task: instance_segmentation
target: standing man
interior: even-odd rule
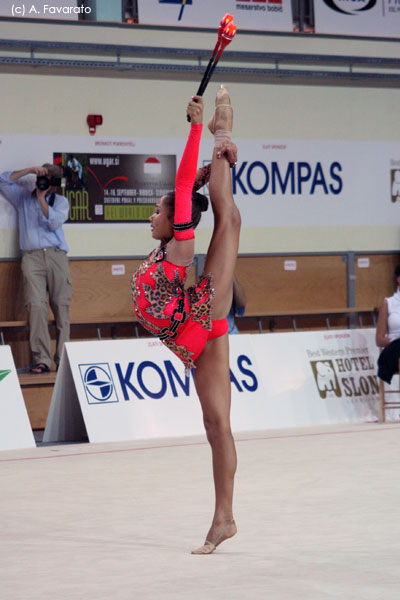
[[[47,163],[42,166],[35,166],[12,172],[6,172],[0,175],[0,190],[4,196],[17,210],[18,218],[20,248],[22,252],[22,267],[25,303],[28,313],[30,329],[30,344],[33,366],[30,372],[38,374],[49,371],[51,364],[51,341],[48,328],[48,298],[55,317],[57,332],[56,352],[54,358],[57,368],[59,363],[64,343],[69,340],[69,306],[71,295],[71,287],[67,254],[68,249],[61,225],[68,219],[69,204],[67,198],[55,192],[61,184],[62,171],[60,167]],[[17,182],[29,173],[37,176],[35,190],[31,192]]]

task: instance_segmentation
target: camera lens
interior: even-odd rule
[[[38,176],[36,182],[36,186],[38,189],[43,191],[48,189],[49,188],[51,183],[49,178],[46,176]]]

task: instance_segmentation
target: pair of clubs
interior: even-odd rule
[[[202,96],[212,76],[218,62],[225,48],[230,44],[236,33],[237,27],[233,22],[234,17],[230,14],[226,14],[221,21],[218,30],[218,39],[200,84],[196,96]],[[190,118],[188,114],[187,119],[190,123]]]

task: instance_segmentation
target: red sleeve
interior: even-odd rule
[[[174,223],[174,237],[178,240],[185,240],[194,238],[194,230],[191,222],[192,204],[192,192],[197,170],[199,148],[202,130],[202,124],[192,124],[186,145],[178,170],[175,181],[175,200]]]

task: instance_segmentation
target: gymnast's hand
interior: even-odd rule
[[[203,120],[203,100],[201,96],[193,96],[191,100],[189,101],[187,109],[187,113],[190,118],[191,124],[201,124]]]
[[[237,162],[237,148],[236,144],[230,141],[225,141],[222,145],[218,150],[217,154],[217,158],[226,158],[230,164],[232,168]]]

